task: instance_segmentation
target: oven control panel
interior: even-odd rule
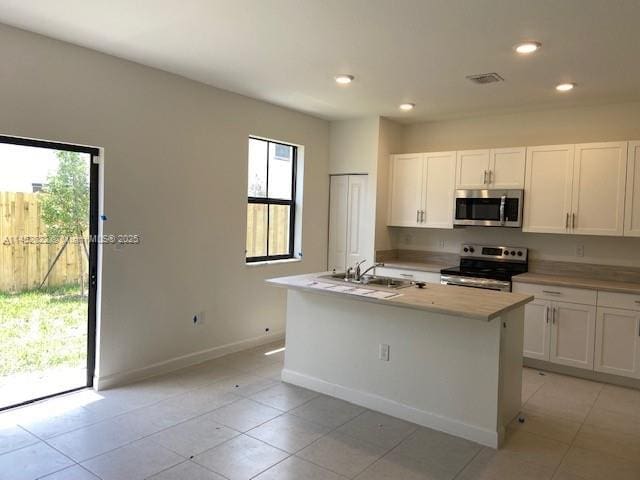
[[[463,244],[461,248],[461,257],[468,257],[491,260],[497,260],[520,261],[522,262],[527,261],[527,248],[519,247],[497,246],[487,246],[471,244]]]

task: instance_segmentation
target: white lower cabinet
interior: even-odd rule
[[[429,272],[418,270],[413,270],[400,268],[386,267],[376,267],[375,274],[379,276],[394,278],[406,280],[437,284],[440,284],[440,273],[434,272]]]
[[[565,302],[552,302],[551,307],[551,327],[549,360],[555,363],[586,369],[593,369],[594,363],[594,349],[595,327],[596,307],[591,305],[584,305]]]
[[[635,378],[640,378],[640,312],[618,308],[598,307],[596,325],[595,348],[595,363],[594,367],[596,371]]]
[[[542,360],[549,360],[550,319],[552,302],[545,300],[536,299],[525,306],[524,335],[524,356]]]

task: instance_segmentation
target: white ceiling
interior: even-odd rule
[[[208,84],[330,119],[380,114],[409,122],[485,113],[634,100],[640,100],[640,0],[182,0],[3,0],[0,4],[0,22],[12,25],[191,78]],[[531,57],[518,57],[511,48],[516,42],[530,39],[542,42],[544,47]],[[497,72],[507,80],[503,83],[480,86],[467,81],[466,74]],[[337,72],[356,75],[354,84],[339,88],[332,79]],[[576,82],[579,86],[570,94],[558,94],[553,87],[560,82]],[[397,107],[404,101],[418,104],[413,112],[401,113]]]

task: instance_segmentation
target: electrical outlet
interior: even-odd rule
[[[440,239],[439,242],[439,247],[443,249],[446,247],[446,241],[444,239]]]
[[[584,245],[577,245],[575,249],[575,255],[578,257],[584,257]]]
[[[389,362],[389,356],[390,346],[387,344],[380,344],[379,347],[379,360],[385,361]]]

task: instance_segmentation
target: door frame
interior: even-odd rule
[[[13,405],[0,408],[0,412],[67,393],[93,387],[96,366],[98,305],[98,291],[100,283],[101,271],[99,264],[99,249],[101,244],[99,230],[99,210],[102,203],[101,170],[103,163],[103,152],[101,148],[75,144],[6,135],[0,135],[0,144],[8,144],[90,154],[89,177],[89,257],[87,317],[87,369],[85,385],[75,388],[32,399]]]

